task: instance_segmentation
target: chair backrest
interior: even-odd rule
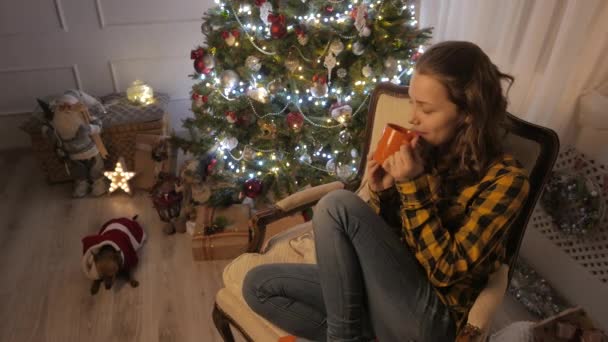
[[[507,118],[507,123],[510,127],[504,146],[506,152],[512,154],[528,171],[530,186],[529,196],[514,221],[511,228],[507,243],[507,250],[509,269],[509,280],[512,273],[514,263],[518,254],[528,221],[547,181],[557,157],[559,149],[559,140],[557,135],[553,130],[524,121],[508,113]],[[374,150],[385,125],[390,122],[407,128],[411,126],[408,122],[410,112],[412,107],[409,102],[408,87],[395,85],[390,83],[381,83],[375,89],[371,97],[366,130],[366,140],[362,153],[362,159],[359,169],[359,174],[361,181],[358,192],[361,197],[367,200],[366,174],[364,174],[366,161],[366,157],[370,151]]]

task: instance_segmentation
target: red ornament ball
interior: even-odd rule
[[[286,35],[287,31],[286,27],[283,23],[279,22],[273,22],[271,25],[271,35],[274,39],[278,39],[282,38]]]
[[[232,111],[228,111],[224,114],[226,115],[226,120],[230,123],[232,124],[237,122],[238,118],[237,117],[236,112]]]
[[[244,184],[243,193],[244,191],[245,196],[252,198],[254,198],[261,194],[263,186],[261,181],[258,180],[254,178],[247,180]]]
[[[327,12],[332,13],[334,9],[333,6],[329,5],[327,6],[325,7],[327,8],[325,8]]]
[[[202,57],[201,57],[194,59],[194,69],[199,73],[208,74],[210,71],[210,69],[206,66]]]
[[[304,122],[304,118],[302,114],[298,112],[290,112],[286,117],[286,122],[289,128],[297,132],[302,128]]]

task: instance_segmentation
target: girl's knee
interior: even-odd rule
[[[330,192],[326,195],[318,202],[317,206],[317,210],[329,210],[342,207],[349,207],[356,203],[356,201],[360,199],[357,194],[351,191],[341,189]]]
[[[267,279],[266,265],[260,265],[249,270],[245,276],[242,289],[242,294],[244,298],[248,305],[254,309],[256,305],[262,302],[263,300],[260,290]]]

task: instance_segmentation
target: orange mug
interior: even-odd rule
[[[395,124],[389,123],[384,127],[383,134],[378,143],[373,158],[376,161],[381,165],[385,160],[387,158],[400,150],[400,146],[405,143],[409,143],[415,136],[415,133],[405,128]]]

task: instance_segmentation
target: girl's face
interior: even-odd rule
[[[425,141],[434,146],[439,146],[448,142],[454,137],[457,128],[465,116],[459,113],[457,105],[451,102],[448,97],[447,89],[437,80],[431,76],[423,74],[413,73],[409,87],[410,102],[413,106],[409,122],[412,126],[411,129],[419,133]]]

